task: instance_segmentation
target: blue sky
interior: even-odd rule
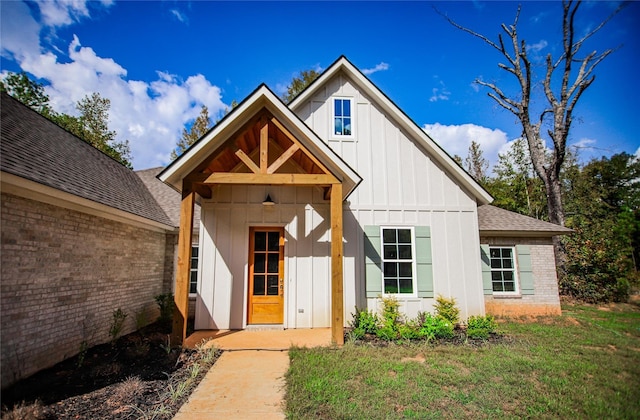
[[[195,118],[204,103],[214,117],[234,100],[241,101],[263,81],[279,95],[299,71],[310,69],[324,70],[342,54],[367,74],[376,85],[451,154],[466,156],[470,140],[479,141],[492,164],[521,132],[515,118],[487,96],[488,90],[472,82],[477,78],[498,83],[507,92],[515,92],[512,77],[496,65],[505,59],[483,42],[452,27],[434,10],[434,6],[461,24],[496,40],[502,23],[512,24],[518,2],[237,2],[179,1],[97,2],[40,1],[1,1],[1,72],[24,70],[44,84],[56,110],[74,114],[74,103],[95,90],[112,101],[110,124],[121,140],[130,140],[135,169],[165,165],[183,127]],[[637,74],[640,63],[640,3],[633,2],[584,45],[584,51],[621,47],[596,68],[596,80],[579,101],[569,143],[579,147],[582,160],[621,152],[640,153]],[[561,33],[561,3],[556,1],[524,2],[518,28],[532,55],[538,58],[539,71],[548,52],[557,58]],[[601,1],[582,4],[576,23],[580,34],[595,26],[619,4]]]

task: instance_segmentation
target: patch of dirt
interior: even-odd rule
[[[178,410],[218,356],[220,352],[214,353],[178,348],[168,348],[167,343],[167,326],[156,323],[118,339],[115,343],[99,345],[87,350],[84,355],[71,358],[21,381],[2,391],[3,418],[12,418],[11,409],[15,406],[24,406],[38,401],[43,413],[36,418],[42,419],[113,419],[151,417],[150,412],[157,418],[171,418]],[[180,392],[173,392],[182,382],[187,384]]]

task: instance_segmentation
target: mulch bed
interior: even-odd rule
[[[76,356],[21,381],[2,391],[3,418],[78,419],[113,419],[151,417],[151,412],[157,418],[171,418],[179,409],[219,355],[219,350],[214,356],[203,359],[205,353],[194,350],[167,347],[167,326],[156,323],[118,339],[115,343],[100,345],[87,350],[83,357]],[[31,412],[10,411],[16,405],[24,408],[37,400],[41,402]],[[199,368],[193,368],[193,364],[199,364]]]

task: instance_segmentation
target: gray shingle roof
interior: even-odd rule
[[[478,207],[478,219],[480,235],[495,235],[516,234],[519,236],[544,236],[548,237],[558,235],[562,235],[572,233],[571,229],[547,222],[506,210],[490,205],[483,205]]]
[[[0,170],[64,192],[169,226],[173,224],[136,174],[131,170],[77,137],[68,132],[5,93],[1,93],[1,103]]]
[[[136,173],[140,178],[169,218],[174,226],[178,227],[180,222],[180,214],[181,194],[155,177],[165,168],[158,167],[144,170],[136,171]],[[194,229],[199,226],[200,216],[200,205],[196,203],[194,210]]]

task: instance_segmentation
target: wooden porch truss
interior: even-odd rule
[[[339,345],[344,344],[343,271],[343,205],[342,182],[279,121],[266,110],[262,110],[212,153],[188,175],[182,179],[182,195],[175,295],[175,309],[172,334],[172,343],[181,344],[186,337],[186,326],[189,300],[188,295],[193,224],[193,213],[196,193],[205,198],[212,197],[212,188],[217,185],[259,185],[312,186],[324,188],[324,197],[330,201],[331,234],[331,318],[332,340]]]

